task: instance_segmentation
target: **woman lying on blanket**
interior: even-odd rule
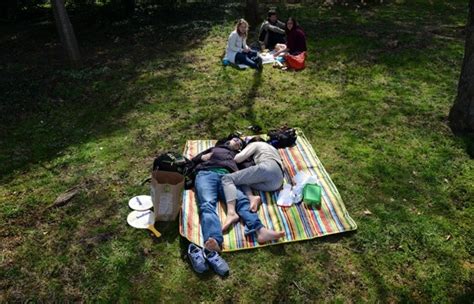
[[[216,251],[220,251],[222,247],[223,238],[220,220],[216,211],[218,200],[225,198],[221,179],[225,174],[238,171],[238,168],[234,158],[243,145],[242,139],[235,137],[222,144],[217,143],[215,147],[208,149],[194,157],[192,160],[196,165],[195,169],[197,173],[195,181],[195,187],[203,237],[205,241],[204,245],[207,250]],[[278,232],[265,228],[258,217],[256,213],[250,211],[250,202],[247,196],[240,190],[234,187],[232,194],[233,206],[233,213],[237,212],[244,222],[248,230],[247,234],[255,232],[259,243],[264,243],[278,239],[284,236],[284,232]]]
[[[234,157],[235,163],[241,163],[247,159],[252,158],[256,165],[222,176],[222,182],[223,188],[227,203],[227,217],[222,229],[225,231],[234,223],[238,221],[239,217],[235,210],[237,195],[237,190],[236,186],[240,186],[245,192],[250,200],[250,210],[256,213],[260,200],[260,196],[254,196],[250,188],[260,191],[274,191],[280,188],[283,183],[283,178],[282,161],[278,152],[275,148],[261,139],[257,136],[250,139],[246,147]]]
[[[248,23],[244,19],[240,19],[236,25],[235,29],[229,36],[226,51],[225,57],[232,63],[237,64],[243,64],[251,67],[255,69],[262,70],[262,61],[258,54],[250,49],[246,43],[246,40],[248,32]]]
[[[277,44],[275,47],[276,52],[274,53],[274,57],[281,56],[288,53],[291,55],[297,55],[307,50],[306,43],[306,37],[304,32],[302,28],[298,25],[296,21],[293,17],[289,17],[289,18],[286,24],[286,29],[287,41],[286,45],[284,44]]]

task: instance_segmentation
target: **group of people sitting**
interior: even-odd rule
[[[209,265],[220,275],[225,276],[229,271],[228,265],[219,254],[222,248],[223,240],[223,234],[227,231],[241,218],[245,225],[245,235],[255,234],[258,242],[261,244],[277,240],[285,235],[285,232],[270,230],[264,226],[256,213],[261,202],[260,197],[253,194],[252,190],[263,191],[275,191],[282,187],[284,174],[281,159],[277,149],[257,136],[243,139],[238,136],[230,136],[224,140],[221,140],[213,147],[202,152],[192,159],[196,169],[195,189],[200,218],[201,228],[204,241],[204,249],[194,244],[189,244],[188,255],[196,272],[201,273],[207,270]],[[227,215],[224,224],[222,225],[216,210],[219,200],[225,201],[227,206]]]
[[[306,43],[306,36],[303,30],[292,16],[285,23],[279,20],[276,11],[270,10],[267,18],[260,27],[258,39],[259,40],[260,50],[266,50],[273,51],[273,56],[276,57],[288,54],[293,55],[297,55],[307,50]],[[258,55],[258,49],[251,49],[247,44],[247,40],[249,25],[244,19],[239,19],[234,29],[229,36],[227,45],[225,58],[230,62],[236,64],[242,64],[258,70],[262,70],[262,60]]]

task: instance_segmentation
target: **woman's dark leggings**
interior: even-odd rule
[[[259,68],[258,67],[257,63],[259,59],[257,52],[251,51],[247,52],[249,53],[240,52],[235,55],[235,63],[238,64],[243,64],[251,67],[255,69]]]

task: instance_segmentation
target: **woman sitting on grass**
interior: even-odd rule
[[[306,43],[306,37],[304,32],[302,28],[298,25],[296,21],[293,17],[289,17],[287,23],[286,21],[286,26],[287,44],[277,44],[274,49],[278,51],[274,55],[274,57],[280,56],[289,53],[287,54],[293,55],[297,55],[307,50]]]
[[[258,70],[262,70],[262,61],[258,54],[250,49],[246,43],[246,39],[248,34],[248,23],[244,19],[240,19],[237,23],[235,29],[229,36],[226,51],[226,57],[231,63],[238,64],[243,64],[251,67]]]
[[[229,174],[225,174],[222,178],[222,184],[227,204],[227,215],[226,220],[223,226],[223,231],[227,230],[232,224],[238,221],[239,217],[235,209],[237,197],[237,185],[248,195],[250,202],[250,210],[256,213],[260,200],[260,196],[253,195],[251,188],[260,191],[274,191],[279,189],[283,183],[283,178],[282,161],[278,152],[274,147],[264,141],[260,137],[256,136],[251,138],[246,147],[234,157],[235,163],[241,163],[252,157],[255,165]]]

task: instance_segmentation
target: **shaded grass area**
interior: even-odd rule
[[[237,13],[234,7],[192,15],[178,22],[153,23],[150,19],[116,23],[106,28],[82,25],[77,30],[86,62],[84,68],[75,71],[61,65],[62,54],[50,23],[2,29],[0,128],[0,213],[2,245],[1,300],[186,302],[191,301],[244,302],[376,302],[467,302],[473,298],[473,232],[474,163],[466,152],[467,143],[452,136],[446,125],[446,116],[455,95],[463,49],[462,27],[467,13],[464,1],[416,1],[400,5],[389,3],[355,11],[353,7],[328,8],[292,6],[282,13],[295,15],[307,32],[310,51],[307,67],[303,72],[285,72],[266,67],[261,75],[249,70],[241,71],[220,67],[220,56]],[[357,233],[224,255],[233,270],[230,277],[223,280],[213,275],[195,276],[183,255],[187,244],[179,236],[177,223],[157,224],[164,237],[156,241],[147,232],[130,229],[125,223],[128,197],[150,191],[140,182],[148,176],[153,156],[160,151],[181,150],[187,138],[215,138],[256,123],[267,129],[286,123],[302,128],[334,181],[359,228]],[[47,208],[60,193],[78,184],[82,192],[63,208]]]

